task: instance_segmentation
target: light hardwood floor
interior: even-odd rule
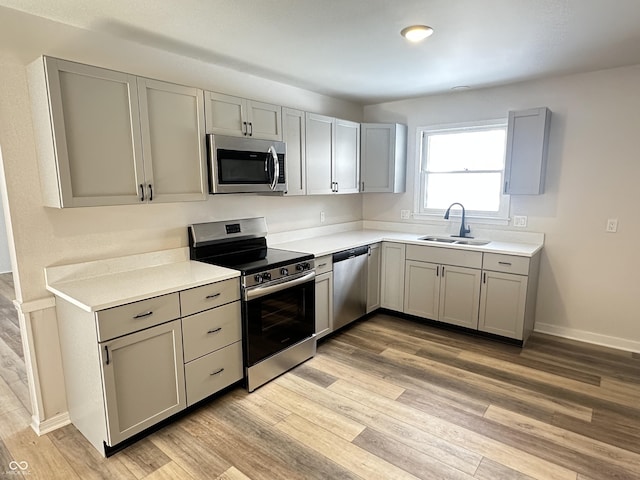
[[[15,292],[12,273],[2,273],[0,277],[0,392],[11,391],[25,409],[30,410],[30,404],[24,358],[18,316],[15,308],[12,303],[15,298]],[[0,405],[4,402],[0,397]]]
[[[537,334],[524,349],[485,339],[439,329],[378,313],[333,336],[319,345],[317,356],[250,394],[239,388],[205,405],[108,459],[103,459],[71,425],[39,438],[26,425],[28,417],[17,409],[0,417],[0,478],[12,460],[28,466],[23,478],[64,479],[351,479],[544,479],[601,480],[640,478],[640,356]]]

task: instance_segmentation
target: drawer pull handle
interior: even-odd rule
[[[323,267],[327,265],[327,263],[321,263],[323,264],[319,264],[318,267],[318,268]]]
[[[218,297],[222,294],[220,293],[216,293],[214,294],[208,295],[204,298],[209,299],[213,299]]]
[[[109,365],[110,363],[110,359],[108,347],[109,346],[105,345],[106,360],[106,365]]]
[[[224,368],[220,368],[220,369],[214,372],[210,373],[210,376],[214,376],[219,374],[223,372],[224,370]]]
[[[144,318],[152,315],[153,313],[153,311],[149,311],[147,312],[135,315],[133,318],[136,319]]]
[[[498,264],[502,265],[511,266],[512,264],[511,262],[507,262],[499,261]]]
[[[220,332],[222,329],[222,327],[220,327],[210,330],[207,331],[207,334],[212,334]]]

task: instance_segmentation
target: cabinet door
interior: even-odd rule
[[[480,309],[478,329],[487,332],[520,340],[523,340],[523,330],[528,280],[527,276],[486,271],[483,274],[483,281],[481,291]]]
[[[407,130],[406,125],[396,124],[384,124],[370,123],[361,125],[361,191],[365,193],[381,192],[396,193],[405,192],[406,168],[406,144]]]
[[[205,99],[206,125],[206,134],[210,133],[233,136],[245,136],[247,132],[246,117],[246,101],[242,98],[214,92],[205,92]]]
[[[311,113],[306,113],[306,171],[307,195],[329,194],[333,193],[332,184],[333,179],[332,170],[332,166],[334,135],[334,118]]]
[[[404,292],[405,270],[405,245],[399,243],[383,242],[382,247],[381,272],[381,307],[396,311],[404,312]]]
[[[463,267],[456,267],[445,265],[441,267],[439,311],[438,319],[443,322],[473,329],[478,329],[478,320],[480,289],[481,270],[474,269]]]
[[[381,261],[381,252],[380,243],[370,245],[367,269],[368,274],[367,291],[367,313],[368,313],[380,307],[380,283]]]
[[[144,177],[136,76],[47,57],[43,57],[47,77],[51,121],[55,143],[55,155],[57,163],[60,194],[60,206],[65,207],[129,204],[140,203],[139,185],[144,183]]]
[[[246,104],[248,128],[247,135],[255,138],[280,141],[282,140],[282,107],[277,105],[268,104],[250,100],[246,100]]]
[[[169,202],[207,200],[204,114],[204,102],[202,90],[143,78],[138,78],[138,88],[143,145],[146,200],[156,202]]]
[[[316,323],[315,333],[319,339],[333,331],[333,277],[332,272],[328,272],[315,277],[315,297],[316,305],[315,309]]]
[[[282,121],[283,123],[283,140],[286,144],[286,159],[285,161],[287,189],[286,196],[302,195],[306,195],[306,167],[305,136],[306,136],[304,112],[292,109],[284,108]]]
[[[407,260],[405,267],[405,282],[404,305],[404,312],[413,315],[434,320],[438,320],[438,313],[440,289],[440,273],[443,268],[439,265],[430,263]]]
[[[505,171],[505,194],[540,194],[544,193],[544,187],[551,113],[548,108],[544,107],[509,113],[507,139]]]
[[[108,430],[108,445],[112,446],[178,412],[186,407],[182,340],[180,320],[176,320],[100,344],[100,350]]]
[[[334,165],[333,170],[337,193],[343,194],[348,193],[358,193],[360,190],[360,125],[359,123],[336,119],[335,124],[335,134]]]

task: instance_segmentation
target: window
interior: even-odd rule
[[[420,188],[415,190],[419,196],[416,200],[418,214],[442,216],[447,208],[456,201],[463,204],[469,217],[506,220],[509,212],[509,196],[503,194],[504,170],[507,126],[506,121],[434,129],[424,128],[419,129],[418,133],[421,140],[420,153]]]

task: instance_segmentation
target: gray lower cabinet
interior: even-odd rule
[[[381,276],[380,285],[381,307],[400,312],[404,312],[404,292],[405,270],[405,257],[406,245],[402,243],[390,242],[383,242],[381,254]]]
[[[186,384],[187,405],[190,406],[243,378],[241,312],[238,281],[234,279],[180,292],[181,305],[183,313],[182,322]],[[184,316],[186,312],[193,312],[192,316]]]
[[[332,255],[327,255],[316,259],[315,298],[316,305],[315,309],[316,323],[315,332],[318,340],[333,331],[333,283],[332,260]]]
[[[61,298],[55,298],[69,414],[71,421],[96,449],[104,455],[108,447],[112,447],[184,409],[188,406],[243,378],[239,296],[239,283],[236,278],[191,289],[151,298],[95,312],[88,312]],[[181,318],[181,311],[192,315]]]
[[[509,255],[484,253],[478,330],[526,342],[534,327],[538,272],[540,255],[536,254],[531,258],[521,257]]]
[[[369,246],[369,250],[367,268],[367,301],[366,312],[369,313],[379,308],[381,303],[380,285],[381,275],[381,243],[377,243]]]
[[[477,329],[478,319],[478,306],[480,295],[480,279],[481,271],[478,269],[407,260],[405,270],[405,297],[404,312],[410,314],[468,328]]]
[[[482,259],[482,252],[413,245],[407,245],[406,250],[404,293],[404,312],[410,314],[472,329],[477,329]]]
[[[100,350],[103,377],[107,426],[107,444],[112,446],[182,410],[186,405],[182,343],[180,319],[163,324],[102,343]]]

